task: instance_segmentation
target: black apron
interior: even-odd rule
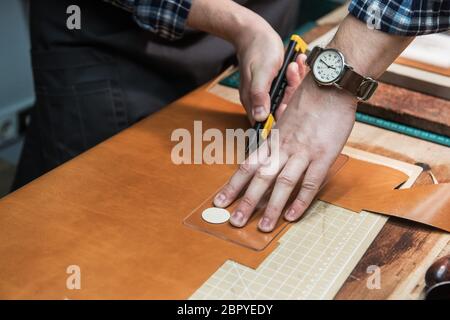
[[[30,0],[30,27],[32,47],[32,60],[36,97],[36,104],[33,109],[13,187],[14,190],[117,133],[213,78],[234,61],[234,48],[223,40],[198,31],[187,30],[183,38],[176,41],[168,41],[138,27],[128,12],[100,0]],[[299,3],[297,0],[242,0],[237,1],[263,16],[283,37],[293,29]],[[70,30],[66,27],[67,7],[74,4],[81,8],[81,30]]]

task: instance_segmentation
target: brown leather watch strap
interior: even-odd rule
[[[364,77],[354,71],[349,67],[346,66],[345,69],[344,73],[342,77],[337,83],[342,88],[356,96],[359,96],[360,88],[361,85],[364,80]]]
[[[366,78],[362,76],[356,72],[350,67],[346,65],[344,73],[341,79],[337,83],[338,86],[345,90],[349,92],[358,98],[362,100],[368,100],[372,96],[376,89],[378,85],[376,81],[370,78]]]

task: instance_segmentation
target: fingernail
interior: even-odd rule
[[[236,211],[232,216],[230,220],[233,225],[238,227],[243,226],[244,222],[244,216],[241,211]]]
[[[219,193],[216,197],[214,202],[215,202],[216,205],[221,206],[223,205],[226,199],[226,197],[223,193]]]
[[[258,106],[253,109],[253,116],[256,117],[260,117],[265,115],[265,108],[262,106]]]
[[[260,228],[264,231],[270,231],[271,227],[271,220],[269,218],[265,217],[260,221]]]
[[[296,219],[296,214],[294,209],[290,209],[286,215],[285,216],[287,220],[292,221]]]

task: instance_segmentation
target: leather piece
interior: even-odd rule
[[[233,227],[230,223],[218,224],[210,224],[202,219],[202,212],[206,209],[214,206],[213,201],[215,194],[214,192],[212,195],[190,214],[185,218],[184,223],[187,227],[210,234],[222,239],[230,241],[251,249],[259,251],[263,250],[275,239],[276,239],[289,223],[281,217],[273,231],[269,233],[265,233],[258,230],[258,222],[263,213],[265,208],[260,206],[254,213],[245,227],[241,228]],[[329,171],[326,179],[324,185],[337,174],[349,159],[347,155],[340,155],[337,159],[332,167]],[[300,184],[292,193],[291,199],[286,203],[288,205],[294,200],[299,191]],[[232,214],[239,201],[238,199],[226,209]]]
[[[355,159],[351,157],[348,162],[328,184],[323,189],[318,196],[319,199],[332,204],[358,213],[364,209],[367,202],[386,194],[407,180],[408,178],[406,174],[392,168]]]
[[[364,210],[405,219],[428,225],[445,231],[450,232],[450,184],[444,184],[417,186],[409,189],[391,190],[404,182],[407,178],[405,174],[397,170],[350,158],[348,162],[324,188],[317,197],[321,200],[357,212]],[[363,174],[351,174],[359,171]]]
[[[365,210],[410,220],[432,226],[448,232],[450,232],[450,183],[445,184],[427,185],[416,186],[410,189],[394,190],[378,196],[377,198],[367,199],[363,207]]]

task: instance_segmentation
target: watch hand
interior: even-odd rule
[[[320,62],[321,62],[327,66],[329,69],[330,67],[325,61],[321,59]]]
[[[337,69],[331,66],[326,63],[325,62],[325,61],[321,59],[320,62],[321,62],[327,66],[327,67],[332,69],[335,70]]]

